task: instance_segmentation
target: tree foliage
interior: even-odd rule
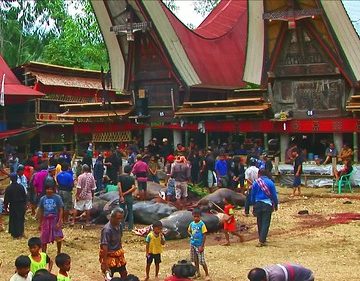
[[[195,1],[194,4],[194,8],[195,12],[196,12],[201,15],[204,16],[206,15],[213,10],[214,7],[218,4],[220,0],[202,0],[200,1]]]
[[[179,8],[176,4],[175,0],[162,0],[162,1],[174,14]]]
[[[108,65],[107,52],[94,14],[88,1],[81,1],[84,2],[75,9],[79,11],[76,15],[66,17],[63,26],[63,31],[44,48],[44,52],[42,56],[43,60],[49,63],[82,68],[99,70],[101,66],[105,67]]]
[[[86,0],[76,0],[72,1],[64,0],[39,0],[35,1],[21,0],[7,1],[0,2],[0,53],[11,67],[19,65],[31,60],[73,67],[96,69],[108,65],[107,54],[106,48],[90,3]]]

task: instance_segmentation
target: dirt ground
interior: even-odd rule
[[[256,221],[254,217],[244,217],[239,209],[236,214],[239,222],[248,226],[248,230],[244,231],[245,243],[240,243],[234,238],[231,247],[226,247],[219,245],[224,242],[223,233],[215,233],[208,235],[205,251],[210,274],[212,280],[246,280],[247,273],[251,268],[271,264],[285,262],[292,262],[299,263],[313,270],[317,281],[338,280],[360,280],[359,274],[360,258],[359,237],[360,223],[360,194],[357,190],[354,194],[334,195],[324,188],[315,189],[311,188],[303,190],[308,199],[288,199],[290,189],[278,188],[281,200],[280,208],[273,216],[269,237],[269,246],[260,248],[254,246],[257,244]],[[89,229],[83,229],[78,225],[74,228],[64,227],[65,240],[63,250],[72,257],[72,263],[71,276],[73,281],[88,280],[103,280],[99,267],[98,258],[98,244],[101,226],[94,226]],[[7,281],[14,272],[14,259],[21,254],[28,254],[27,245],[27,239],[13,240],[7,232],[0,232],[0,281]],[[144,277],[145,257],[145,250],[144,239],[126,231],[123,238],[123,243],[128,263],[128,271],[142,278]],[[160,280],[169,275],[172,264],[181,259],[189,258],[188,239],[167,242],[162,257],[163,261],[160,268]],[[38,235],[37,224],[32,218],[28,217],[26,223],[26,233],[27,237]],[[56,251],[56,245],[50,245],[48,252],[49,256],[54,258]],[[308,210],[310,215],[297,215],[300,210]],[[57,269],[55,265],[52,272],[56,273]],[[150,272],[153,276],[153,267]]]

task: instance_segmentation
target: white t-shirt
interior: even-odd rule
[[[258,168],[254,166],[252,166],[248,167],[245,171],[245,179],[251,181],[253,183],[258,177],[258,173],[259,169]]]
[[[25,278],[21,276],[17,273],[14,274],[10,279],[10,281],[31,281],[33,276],[33,273],[31,272],[29,272],[26,278]]]

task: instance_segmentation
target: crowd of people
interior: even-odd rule
[[[109,191],[118,191],[120,207],[112,211],[109,222],[104,226],[101,233],[99,258],[103,275],[109,280],[116,280],[113,273],[118,272],[122,280],[136,280],[136,276],[128,275],[126,268],[126,261],[121,241],[126,217],[128,230],[132,230],[134,225],[132,207],[136,191],[139,200],[145,200],[147,196],[147,181],[160,182],[159,171],[163,172],[167,188],[165,200],[183,203],[188,199],[188,183],[200,184],[211,191],[215,188],[228,188],[246,194],[245,215],[250,215],[250,205],[257,220],[259,247],[266,246],[273,211],[277,211],[278,201],[275,185],[271,175],[272,163],[260,146],[256,145],[249,151],[245,151],[241,145],[238,151],[232,149],[230,145],[224,144],[199,150],[192,139],[188,147],[178,144],[174,151],[164,138],[161,146],[157,144],[157,140],[153,138],[145,149],[139,149],[135,144],[96,154],[91,143],[81,160],[72,168],[73,157],[65,150],[57,155],[50,152],[45,160],[42,153],[38,153],[23,164],[19,164],[10,169],[10,184],[5,191],[4,210],[9,211],[9,232],[13,238],[18,239],[24,236],[25,213],[29,204],[33,216],[37,209],[37,217],[39,224],[39,236],[29,239],[30,256],[19,256],[15,263],[17,272],[10,281],[27,280],[46,280],[44,270],[51,271],[53,261],[46,255],[48,243],[56,242],[57,248],[56,264],[59,268],[58,281],[70,281],[69,274],[71,259],[68,255],[62,252],[62,243],[64,236],[62,230],[63,224],[74,225],[80,214],[85,214],[85,227],[90,226],[90,213],[94,194]],[[188,227],[190,239],[190,256],[194,266],[192,275],[185,275],[184,271],[192,273],[190,264],[181,262],[173,267],[172,274],[166,281],[187,280],[188,277],[200,275],[200,264],[204,271],[206,280],[210,280],[208,269],[204,253],[207,230],[199,210],[195,209],[193,213],[193,220]],[[149,279],[151,264],[155,262],[155,277],[158,277],[161,255],[165,241],[160,221],[153,224],[152,231],[146,236],[146,274],[145,281]],[[282,281],[280,274],[278,269],[287,270],[292,274],[295,270],[303,273],[304,278],[292,279],[296,281],[313,281],[312,272],[297,265],[253,269],[247,278],[252,281]],[[242,235],[237,232],[233,205],[230,198],[224,198],[224,227],[226,246],[230,245],[229,233],[237,236],[243,241]],[[298,178],[301,174],[302,161],[298,150],[293,149],[292,154],[294,161],[294,195],[296,189],[300,195]]]

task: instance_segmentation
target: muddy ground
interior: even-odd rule
[[[223,233],[213,233],[208,236],[205,251],[210,273],[212,280],[247,280],[246,275],[252,267],[289,261],[299,263],[312,269],[317,281],[325,281],[360,280],[360,248],[359,244],[360,222],[360,194],[357,189],[354,194],[336,195],[331,194],[328,189],[303,189],[308,199],[288,199],[289,189],[279,188],[281,203],[278,212],[274,213],[269,236],[269,243],[267,247],[257,248],[255,217],[243,217],[241,209],[236,212],[237,217],[241,224],[248,226],[248,230],[244,231],[245,243],[240,243],[234,238],[231,247],[226,247],[219,245],[224,242]],[[88,280],[103,280],[99,270],[98,255],[98,243],[101,226],[94,226],[88,229],[82,229],[79,224],[74,228],[64,227],[65,240],[63,250],[72,257],[72,264],[71,275],[73,281]],[[21,254],[28,254],[27,245],[27,239],[13,240],[7,232],[0,232],[0,280],[8,281],[14,271],[14,259]],[[143,278],[145,263],[145,250],[144,239],[126,231],[123,239],[128,265],[128,271]],[[187,239],[173,241],[168,241],[162,256],[162,262],[160,270],[160,280],[169,275],[172,264],[181,259],[186,259],[189,255]],[[27,237],[38,235],[37,224],[32,218],[27,217],[26,226],[26,233]],[[50,245],[48,253],[51,257],[55,257],[56,249],[55,245]],[[310,215],[298,215],[299,210],[308,210]],[[53,272],[57,271],[56,265]]]

